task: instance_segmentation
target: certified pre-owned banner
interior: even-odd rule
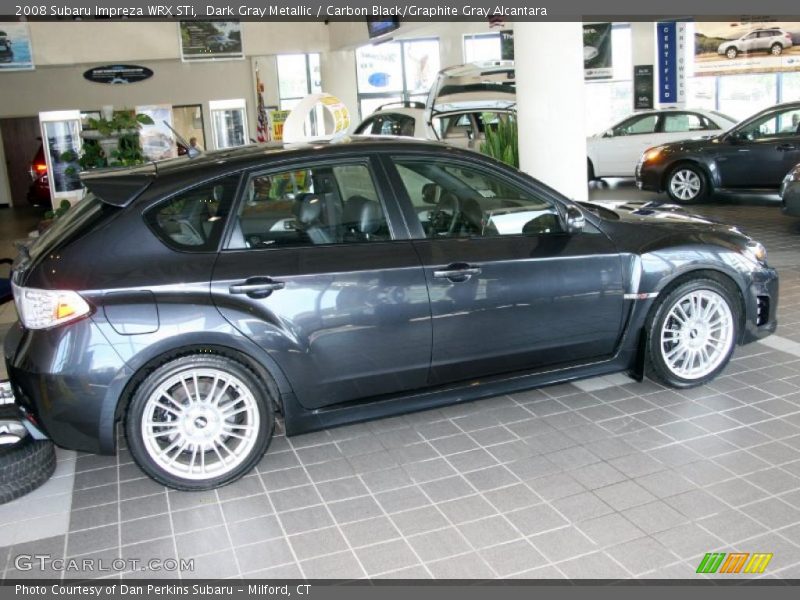
[[[685,101],[685,80],[686,24],[682,22],[667,21],[657,23],[656,35],[658,68],[658,95],[659,103],[663,106],[681,106]]]

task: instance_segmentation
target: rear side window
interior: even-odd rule
[[[151,208],[145,214],[145,220],[158,238],[167,245],[177,250],[190,251],[213,251],[218,247],[240,178],[238,174],[224,177],[181,192]]]

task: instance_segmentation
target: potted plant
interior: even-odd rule
[[[480,148],[481,152],[491,157],[501,161],[514,167],[519,169],[518,131],[516,120],[510,116],[505,118],[501,117],[496,123],[490,123],[490,119],[494,116],[489,113],[484,121],[487,125],[485,129],[485,141],[481,143]]]

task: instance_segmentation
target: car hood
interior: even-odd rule
[[[601,217],[609,220],[658,226],[688,228],[696,230],[706,230],[729,233],[741,234],[740,230],[733,226],[719,222],[707,217],[691,213],[682,206],[657,202],[613,200],[598,200],[581,204],[585,207],[594,211]],[[594,207],[600,207],[599,211]]]

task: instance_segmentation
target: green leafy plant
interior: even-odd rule
[[[496,122],[489,122],[495,115],[486,115],[485,140],[480,146],[480,151],[486,155],[501,161],[514,167],[519,169],[518,131],[516,120],[510,117],[497,119]]]
[[[47,211],[43,217],[47,220],[54,219],[58,218],[67,212],[71,206],[70,202],[65,199],[61,201],[59,206],[53,210]]]
[[[142,125],[151,125],[155,123],[150,116],[143,114],[136,114],[131,111],[116,111],[110,121],[104,118],[95,119],[91,118],[87,120],[87,129],[96,131],[105,138],[117,138],[117,147],[107,156],[98,141],[93,139],[86,139],[81,153],[78,157],[74,151],[68,151],[61,154],[61,160],[67,162],[77,162],[81,170],[87,170],[112,166],[130,166],[146,162],[140,145],[138,131]],[[76,174],[77,168],[69,167],[64,171],[70,175]]]

